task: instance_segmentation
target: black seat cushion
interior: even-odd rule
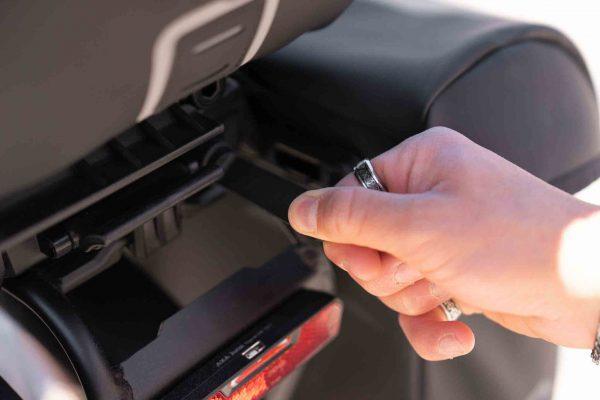
[[[551,28],[476,14],[434,3],[407,1],[388,3],[358,0],[335,22],[324,30],[306,34],[280,51],[250,64],[245,69],[247,90],[258,113],[268,114],[266,131],[279,120],[292,130],[277,127],[277,140],[319,144],[312,149],[321,158],[344,149],[358,157],[375,155],[415,133],[435,125],[444,125],[458,130],[546,180],[562,180],[561,186],[574,191],[599,175],[600,137],[598,133],[598,114],[592,85],[583,60],[574,46],[563,34]],[[570,178],[573,171],[578,171],[576,182]]]

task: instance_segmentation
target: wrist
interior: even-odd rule
[[[576,200],[580,203],[575,214],[562,229],[558,251],[558,272],[563,285],[572,296],[600,300],[600,207]]]
[[[573,312],[586,320],[580,321],[580,326],[583,330],[581,337],[584,339],[580,346],[592,348],[600,320],[600,207],[579,201],[576,214],[563,229],[558,250],[558,269],[560,281],[575,305]]]

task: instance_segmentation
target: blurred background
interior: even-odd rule
[[[597,91],[600,80],[600,47],[598,43],[600,36],[600,0],[506,0],[502,1],[486,0],[446,0],[445,2],[472,9],[516,19],[542,23],[553,26],[561,30],[575,42],[585,57]],[[553,400],[582,399],[596,399],[600,398],[598,386],[599,368],[591,363],[588,350],[560,349]],[[578,195],[585,200],[600,204],[600,180],[599,180]],[[526,400],[538,400],[534,397]]]

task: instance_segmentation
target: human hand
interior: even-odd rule
[[[481,313],[512,331],[571,347],[592,348],[600,310],[600,210],[551,186],[457,133],[445,128],[434,128],[409,139],[371,161],[390,193],[368,190],[361,187],[353,176],[347,176],[336,187],[307,192],[293,202],[289,211],[289,221],[298,232],[324,240],[324,250],[330,260],[348,272],[363,288],[400,314],[399,322],[411,344],[423,358],[431,360],[449,359],[470,352],[474,345],[474,336],[469,327],[461,321],[446,321],[438,307],[443,301],[453,298],[466,313]]]

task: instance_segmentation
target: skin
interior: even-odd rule
[[[592,348],[600,314],[600,209],[549,185],[497,155],[479,146],[457,132],[444,128],[433,128],[409,139],[372,160],[375,170],[388,189],[388,193],[363,189],[351,174],[334,187],[306,192],[290,204],[289,221],[298,232],[324,241],[324,253],[335,264],[349,273],[357,283],[387,306],[399,313],[399,324],[417,353],[427,360],[444,360],[469,353],[475,345],[474,333],[463,321],[446,322],[438,306],[445,300],[453,298],[467,314],[479,313],[515,332],[569,347]]]

